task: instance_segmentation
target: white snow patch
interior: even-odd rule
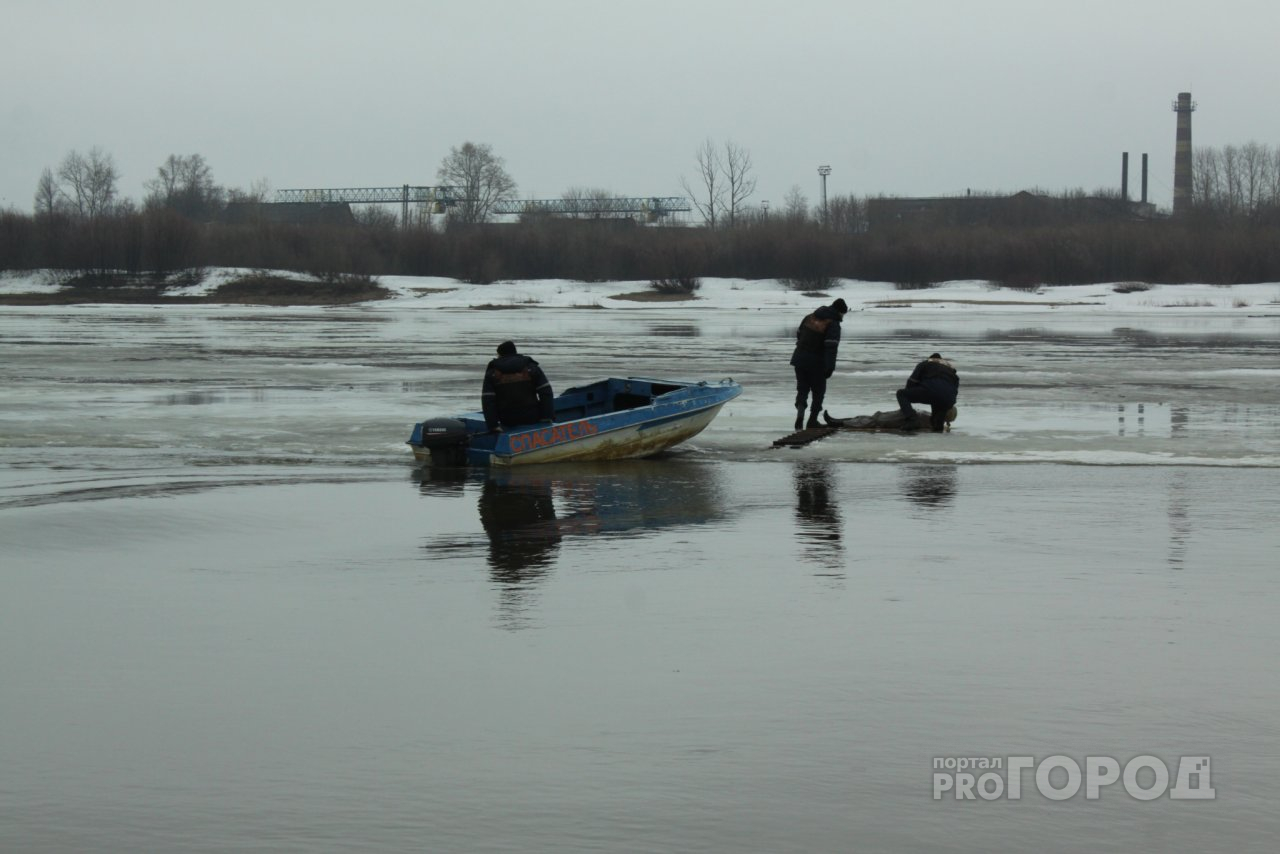
[[[630,310],[742,309],[790,313],[843,298],[852,312],[893,313],[900,321],[905,315],[1037,311],[1069,309],[1071,313],[1197,314],[1201,312],[1280,316],[1280,283],[1221,286],[1203,284],[1157,285],[1130,293],[1116,293],[1123,283],[1044,287],[1032,291],[1000,288],[979,280],[949,281],[927,289],[899,290],[887,282],[838,279],[820,296],[806,296],[775,279],[705,278],[689,300],[655,301],[624,299],[626,295],[651,291],[648,280],[589,282],[560,279],[505,281],[481,286],[445,277],[381,276],[373,279],[394,295],[378,304],[407,308],[545,307],[584,307]],[[70,276],[63,271],[0,271],[0,294],[54,294]],[[226,282],[257,273],[314,281],[314,276],[288,271],[235,268],[207,268],[200,282],[168,291],[175,296],[206,296]]]

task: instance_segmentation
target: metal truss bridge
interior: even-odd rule
[[[535,200],[510,200],[497,202],[492,210],[499,214],[544,214],[621,215],[642,214],[652,218],[658,218],[674,213],[691,211],[690,203],[684,197],[642,197],[620,198],[590,198]]]
[[[399,203],[402,207],[402,222],[408,222],[409,204],[427,204],[431,212],[438,213],[465,200],[465,191],[460,187],[402,185],[398,187],[320,189],[282,189],[275,192],[275,203],[313,204],[334,203],[370,204]],[[631,198],[581,198],[534,200],[506,200],[495,203],[493,213],[501,215],[537,214],[602,216],[641,215],[652,221],[677,213],[691,211],[691,204],[683,197],[635,197]]]

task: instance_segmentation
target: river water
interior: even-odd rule
[[[841,417],[887,408],[912,363],[936,349],[955,360],[964,384],[954,433],[912,436],[839,434],[803,449],[772,450],[792,419],[788,340],[797,318],[744,308],[413,310],[377,306],[334,309],[48,307],[0,310],[0,722],[0,851],[445,851],[1273,851],[1280,825],[1273,803],[1280,774],[1280,582],[1276,573],[1280,500],[1280,320],[1273,316],[889,311],[851,314],[827,406]],[[481,364],[506,336],[539,359],[558,389],[612,374],[738,379],[746,390],[694,441],[659,460],[539,467],[494,474],[416,469],[404,441],[415,419],[477,408]],[[1020,799],[934,797],[936,767],[950,757],[1054,756],[1156,758],[1177,778],[1180,757],[1210,756],[1215,799],[1136,799],[1119,783],[1059,802],[1041,794],[1027,771]]]

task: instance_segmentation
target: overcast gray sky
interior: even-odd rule
[[[1141,153],[1150,154],[1150,200],[1171,205],[1175,118],[1169,106],[1180,90],[1193,92],[1195,145],[1280,144],[1276,50],[1280,3],[1254,0],[931,0],[755,2],[751,0],[352,0],[209,0],[0,0],[0,206],[29,211],[40,172],[73,151],[99,147],[116,159],[122,194],[137,199],[168,154],[202,154],[221,185],[244,188],[263,178],[272,188],[430,185],[448,149],[467,140],[488,144],[504,159],[522,198],[557,198],[570,187],[594,187],[629,196],[682,195],[681,177],[695,178],[695,151],[705,139],[730,140],[751,152],[759,188],[750,202],[778,205],[795,184],[814,202],[820,197],[819,164],[831,165],[828,194],[944,195],[964,192],[1119,188],[1121,152],[1130,151],[1130,192],[1138,196]]]

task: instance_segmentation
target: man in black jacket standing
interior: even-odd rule
[[[498,357],[488,363],[484,377],[482,392],[482,407],[486,423],[490,431],[549,421],[553,419],[553,391],[549,381],[536,361],[518,353],[513,341],[505,341],[497,347]]]
[[[805,427],[804,412],[811,393],[812,401],[807,427],[820,427],[819,417],[825,395],[827,380],[834,372],[841,335],[841,322],[848,309],[844,299],[838,298],[829,306],[821,307],[804,318],[796,332],[796,346],[790,361],[795,370],[797,385],[795,430]]]
[[[908,379],[905,387],[897,391],[896,397],[904,417],[904,426],[910,429],[919,425],[919,419],[911,403],[928,403],[931,407],[930,426],[935,433],[944,431],[947,411],[955,405],[958,396],[959,378],[955,368],[938,353],[933,353],[930,357],[917,365]]]

